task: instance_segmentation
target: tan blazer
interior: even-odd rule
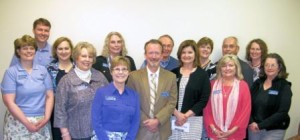
[[[171,133],[171,129],[170,118],[175,108],[177,100],[177,92],[176,75],[162,68],[160,68],[159,75],[156,99],[156,103],[154,107],[154,116],[158,119],[160,123],[159,128],[159,134],[160,140],[167,140]],[[137,136],[137,140],[143,140],[148,139],[144,137],[149,131],[143,127],[143,121],[150,118],[149,116],[150,110],[150,89],[147,71],[147,69],[145,68],[132,72],[129,76],[127,85],[138,92],[140,94],[141,112],[141,119],[139,131]]]

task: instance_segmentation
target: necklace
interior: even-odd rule
[[[232,89],[232,86],[224,86],[223,84],[222,90],[223,96],[226,97],[229,95]],[[227,91],[226,89],[227,87]]]

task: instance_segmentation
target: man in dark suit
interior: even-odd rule
[[[238,40],[237,38],[233,36],[228,36],[230,37],[225,38],[223,42],[222,49],[223,55],[229,54],[236,55],[238,54],[239,48],[238,44]],[[253,69],[245,62],[238,58],[239,62],[241,66],[242,73],[244,77],[244,79],[248,84],[249,87],[251,87],[253,83]]]
[[[157,40],[153,39],[145,43],[144,47],[147,64],[145,68],[132,72],[129,77],[127,85],[138,92],[140,94],[141,114],[141,119],[139,131],[137,136],[137,140],[167,140],[171,133],[171,129],[170,118],[175,109],[177,98],[177,93],[176,76],[172,73],[160,67],[160,62],[162,58],[162,44]],[[155,78],[151,77],[156,74]]]

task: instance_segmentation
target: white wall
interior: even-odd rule
[[[20,1],[14,0],[0,0],[0,34],[1,38],[0,49],[0,79],[2,79],[4,71],[8,66],[13,53],[13,41],[24,34],[28,34],[32,35],[32,24],[34,20],[40,17],[44,17],[51,21],[52,25],[50,41],[51,45],[55,39],[61,36],[66,36],[72,39],[75,45],[79,41],[87,41],[94,44],[100,55],[105,37],[110,31],[118,31],[122,33],[125,38],[127,47],[129,51],[129,55],[133,57],[138,67],[141,65],[143,58],[143,47],[145,42],[152,38],[156,38],[161,35],[167,33],[174,37],[175,43],[175,48],[172,56],[176,56],[177,49],[180,42],[186,39],[194,39],[197,41],[204,36],[209,36],[214,40],[215,48],[211,58],[214,61],[218,60],[221,54],[221,45],[223,38],[231,35],[238,36],[241,48],[239,54],[241,58],[245,58],[245,47],[249,41],[255,38],[262,38],[268,44],[270,52],[279,52],[285,60],[290,75],[289,79],[293,84],[292,89],[294,93],[292,106],[290,112],[291,120],[291,124],[286,134],[288,138],[296,133],[300,119],[300,112],[295,109],[300,106],[299,99],[300,88],[299,77],[297,73],[299,66],[295,65],[300,59],[298,52],[300,36],[300,0],[294,0],[283,1],[277,0],[268,1],[254,0],[239,1],[235,0],[224,1],[194,0],[185,1],[163,0],[154,0],[150,1],[134,0],[120,1],[122,0],[88,0],[84,1],[68,0],[51,0],[53,1],[33,0]],[[0,136],[2,136],[3,116],[6,109],[1,99],[0,104]]]

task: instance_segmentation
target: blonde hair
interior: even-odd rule
[[[110,72],[111,71],[112,72],[114,67],[121,65],[126,66],[129,72],[131,71],[130,66],[130,61],[128,60],[129,59],[123,56],[117,56],[113,58],[111,62]]]
[[[84,48],[86,48],[90,56],[91,55],[93,58],[93,63],[97,62],[96,61],[96,50],[93,45],[87,42],[79,42],[75,47],[73,51],[72,56],[73,61],[77,62],[76,61],[77,59],[81,53],[81,50]]]
[[[102,52],[102,56],[107,57],[109,56],[109,47],[110,41],[112,36],[114,35],[118,36],[121,40],[122,44],[121,42],[122,49],[120,55],[122,56],[126,56],[128,52],[127,51],[125,44],[125,41],[122,35],[118,32],[111,32],[106,36]]]
[[[225,64],[231,61],[234,62],[236,68],[236,72],[235,77],[239,80],[240,80],[244,79],[243,75],[241,71],[241,67],[238,59],[236,55],[226,54],[228,55],[224,55],[219,61],[217,65],[217,79],[221,79],[222,78],[221,69]]]

